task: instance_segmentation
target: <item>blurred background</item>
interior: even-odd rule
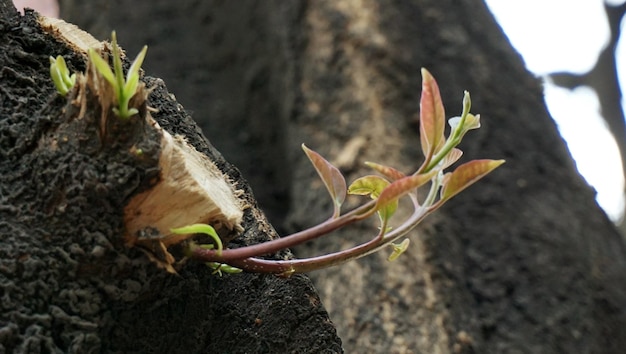
[[[625,188],[624,184],[626,147],[626,125],[624,117],[624,101],[621,91],[622,84],[626,84],[626,46],[620,38],[623,19],[626,9],[625,1],[604,0],[485,0],[494,15],[513,45],[524,59],[527,69],[544,80],[546,104],[570,150],[579,171],[597,192],[596,200],[614,222],[624,231]],[[57,0],[13,0],[17,8],[31,7],[48,16],[58,17],[59,7]]]
[[[620,87],[626,83],[626,46],[620,38],[623,17],[626,10],[625,1],[603,0],[530,0],[524,1],[486,0],[487,4],[515,48],[523,56],[527,69],[544,80],[546,104],[576,162],[578,170],[597,191],[596,200],[617,225],[623,224],[624,204],[624,165],[622,156],[626,156],[626,127],[624,123],[624,103]]]

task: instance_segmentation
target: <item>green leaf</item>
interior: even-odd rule
[[[223,245],[220,238],[213,227],[207,224],[193,224],[183,227],[170,229],[171,232],[175,234],[193,234],[200,233],[205,234],[211,237],[214,241],[216,245],[216,254],[221,255],[223,249]]]
[[[423,152],[427,161],[442,147],[445,142],[444,130],[445,128],[445,113],[438,86],[434,78],[426,69],[421,68],[422,78],[422,92],[420,102],[420,139]]]
[[[49,61],[52,69],[53,66],[55,69],[55,71],[58,67],[57,62],[59,56],[56,57],[58,58],[52,57],[54,56],[49,56]]]
[[[117,84],[115,77],[109,65],[103,58],[98,55],[94,49],[90,48],[88,51],[89,58],[94,65],[97,70],[111,85],[115,90],[117,92],[116,86]]]
[[[474,160],[460,166],[454,171],[445,175],[442,183],[443,185],[441,192],[441,202],[448,200],[468,187],[486,175],[505,162],[504,160],[486,160]]]
[[[450,166],[459,160],[463,153],[460,149],[456,148],[452,148],[448,154],[442,159],[441,166],[441,170],[443,170]]]
[[[406,177],[407,176],[403,173],[394,168],[386,166],[371,162],[365,162],[366,165],[371,168],[380,173],[384,176],[388,178],[389,180],[394,181],[404,177]]]
[[[53,57],[49,57],[50,65],[50,75],[57,90],[62,96],[66,96],[67,92],[62,75],[56,61]]]
[[[464,124],[463,129],[466,131],[480,128],[480,115],[477,115],[467,114]],[[453,130],[456,129],[461,120],[461,117],[457,116],[458,117],[453,117],[448,120],[448,122],[450,126]]]
[[[381,229],[385,227],[384,233],[385,233],[391,229],[391,228],[386,227],[386,225],[389,219],[394,215],[398,208],[399,203],[398,200],[396,200],[386,204],[378,209],[377,212],[381,222]]]
[[[68,89],[72,87],[74,84],[75,73],[71,76],[70,77],[69,70],[66,65],[66,63],[62,56],[58,56],[57,59],[57,63],[59,63],[60,67],[60,72],[61,72],[64,83]]]
[[[232,274],[241,273],[242,269],[230,266],[229,265],[215,262],[205,262],[205,264],[213,270],[213,274],[217,273],[220,276],[222,276],[222,271],[223,273]]]
[[[326,187],[334,203],[334,210],[333,217],[339,217],[341,206],[345,200],[347,188],[345,179],[338,169],[316,152],[308,148],[302,143],[302,148],[316,170]]]
[[[369,195],[373,199],[377,199],[380,195],[383,190],[391,183],[382,177],[374,175],[369,175],[356,179],[348,188],[348,193],[354,195]]]
[[[67,82],[69,88],[73,87],[76,81],[76,73],[74,73],[70,76],[69,77],[69,81],[66,81],[66,84]]]
[[[437,170],[433,170],[427,173],[409,176],[395,181],[385,188],[377,199],[377,208],[381,208],[390,203],[395,201],[431,180],[438,172]]]
[[[138,74],[136,75],[130,76],[128,80],[125,84],[123,91],[124,100],[127,104],[135,93],[137,89],[139,80],[139,76]]]
[[[74,74],[70,75],[70,74],[65,61],[63,57],[59,55],[55,58],[51,56],[49,57],[50,67],[50,74],[54,84],[56,88],[60,95],[66,96],[67,94],[74,85],[76,75]]]
[[[63,81],[66,85],[69,82],[64,78],[68,77],[69,79],[69,71],[66,65],[66,63],[63,57],[59,55],[55,58],[57,59],[52,59],[52,57],[50,57],[52,63],[53,61],[55,65],[58,72],[63,80]]]
[[[480,120],[480,115],[474,115],[469,112],[466,116],[462,127],[460,127],[461,131],[457,133],[458,139],[462,138],[469,130],[477,129],[481,127]],[[457,129],[462,120],[462,117],[454,117],[447,120],[453,131]]]
[[[385,188],[391,183],[382,177],[374,175],[369,175],[357,179],[352,183],[348,189],[348,193],[354,195],[369,195],[372,199],[376,200]],[[391,218],[397,209],[398,205],[397,201],[386,204],[380,207],[377,211],[384,228],[384,226],[387,220]]]
[[[391,245],[393,248],[392,254],[388,257],[388,261],[394,261],[403,253],[407,250],[410,243],[410,242],[409,238],[405,239],[399,244],[392,243]]]
[[[111,37],[112,39],[111,43],[112,47],[114,73],[116,79],[117,85],[114,85],[118,94],[118,98],[121,102],[125,84],[123,74],[123,68],[121,58],[120,48],[117,43],[116,32],[112,31]],[[121,107],[120,105],[121,110],[125,110],[126,107]]]
[[[129,83],[133,81],[138,82],[139,78],[139,71],[146,55],[148,46],[144,46],[131,65],[127,74],[127,83],[125,88],[125,92],[133,91],[129,93],[131,96],[134,95],[136,87],[136,83],[134,84],[135,86],[131,91],[129,88]]]

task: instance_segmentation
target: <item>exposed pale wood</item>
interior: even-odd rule
[[[87,53],[88,48],[95,48],[102,49],[102,43],[96,39],[90,34],[82,30],[75,25],[64,21],[60,19],[52,18],[44,16],[39,16],[39,21],[42,28],[52,34],[56,38],[65,42],[77,51],[84,53]]]
[[[132,244],[137,241],[137,236],[144,228],[156,228],[164,236],[161,240],[166,247],[186,239],[190,235],[173,235],[169,229],[196,223],[210,223],[217,229],[225,228],[232,231],[242,231],[241,226],[243,205],[237,195],[238,193],[224,174],[205,156],[187,144],[183,137],[179,136],[172,137],[168,132],[163,131],[161,146],[162,148],[159,164],[162,180],[153,188],[136,196],[130,201],[125,210],[125,220],[128,233],[127,243]]]

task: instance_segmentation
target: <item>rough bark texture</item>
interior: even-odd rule
[[[141,251],[124,247],[124,207],[132,196],[152,186],[158,178],[159,140],[145,123],[132,120],[103,138],[98,135],[97,110],[89,105],[82,119],[77,118],[73,104],[57,94],[49,75],[49,55],[64,55],[71,70],[84,70],[86,58],[42,31],[32,12],[21,18],[4,0],[0,5],[0,286],[0,352],[27,353],[94,353],[98,352],[181,353],[219,352],[243,353],[260,352],[341,352],[341,343],[309,279],[302,275],[287,279],[250,274],[219,277],[204,265],[191,262],[180,267],[177,274],[170,274],[156,267]],[[235,167],[230,164],[213,148],[187,113],[167,90],[162,80],[145,76],[145,84],[152,89],[147,104],[156,109],[153,118],[169,133],[182,135],[199,151],[205,154],[244,191],[245,204],[251,205],[244,212],[244,232],[231,246],[265,241],[277,236],[252,198],[252,192]],[[145,152],[141,158],[129,153],[129,143],[134,143]]]
[[[137,11],[114,11],[123,7],[119,1],[86,3],[62,0],[62,15],[88,29],[93,18],[104,39],[113,27],[132,52],[145,42],[152,46],[149,67],[157,67],[203,128],[249,178],[277,227],[287,231],[302,228],[328,217],[331,208],[322,185],[297,146],[303,142],[335,161],[351,177],[365,173],[361,163],[370,159],[409,171],[421,163],[416,125],[420,84],[419,67],[426,67],[438,78],[448,115],[460,114],[463,89],[472,92],[474,112],[483,114],[483,129],[469,134],[462,146],[467,158],[507,158],[506,165],[453,200],[413,235],[410,249],[396,262],[388,265],[383,254],[312,275],[348,352],[503,353],[619,353],[626,345],[626,246],[595,202],[593,192],[578,175],[567,150],[545,108],[539,81],[528,73],[481,0],[401,0],[382,2],[365,0],[313,1],[175,2],[155,1]],[[341,232],[323,242],[295,251],[302,256],[346,247],[373,233],[375,225],[365,225]]]

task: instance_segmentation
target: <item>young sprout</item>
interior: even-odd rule
[[[221,254],[223,249],[223,245],[221,240],[219,236],[213,227],[209,225],[205,224],[194,224],[178,228],[174,228],[170,230],[172,233],[180,235],[187,234],[204,234],[211,237],[215,244],[216,253]],[[210,249],[214,249],[213,245],[211,245]]]
[[[88,54],[90,59],[98,71],[111,85],[116,95],[117,107],[113,108],[114,113],[119,117],[123,119],[127,119],[139,112],[136,108],[129,108],[128,105],[131,99],[135,94],[137,90],[139,82],[139,71],[147,51],[147,46],[144,46],[132,64],[127,73],[126,79],[124,79],[121,57],[121,51],[117,43],[115,30],[113,31],[111,37],[112,54],[113,58],[113,72],[108,63],[93,49],[89,49]]]
[[[391,245],[393,249],[392,254],[388,257],[388,261],[394,261],[403,253],[407,250],[409,245],[410,241],[409,239],[405,239],[399,244],[391,243]]]
[[[225,264],[214,262],[206,262],[205,264],[210,268],[213,270],[213,274],[217,274],[222,277],[222,273],[231,274],[241,273],[243,270],[239,268],[233,267]]]
[[[50,65],[50,74],[53,81],[58,92],[61,96],[65,97],[70,90],[74,86],[76,78],[76,74],[75,73],[71,75],[70,74],[65,61],[63,57],[59,55],[55,58],[51,56],[49,57]]]
[[[471,100],[468,92],[464,93],[462,115],[449,120],[450,132],[446,138],[445,131],[445,114],[437,82],[427,70],[422,69],[422,94],[420,102],[420,142],[425,157],[423,163],[413,174],[407,175],[394,168],[370,162],[365,163],[382,176],[372,175],[359,178],[348,187],[343,176],[338,169],[320,155],[303,145],[303,149],[321,178],[333,201],[334,211],[327,221],[302,231],[264,243],[233,249],[216,250],[197,247],[188,252],[191,258],[199,261],[226,264],[246,271],[272,273],[286,276],[336,265],[365,256],[388,246],[393,250],[388,259],[392,262],[408,249],[409,242],[408,238],[398,244],[394,243],[412,230],[429,214],[435,211],[450,199],[501,165],[505,160],[474,160],[461,165],[451,172],[443,172],[461,157],[462,153],[457,147],[467,132],[480,127],[480,116],[470,114]],[[349,249],[305,259],[272,260],[257,258],[263,255],[271,254],[283,249],[292,247],[328,234],[336,230],[369,217],[378,213],[381,223],[379,231],[371,240]],[[398,206],[398,200],[407,196],[413,205],[413,214],[393,228],[388,225]],[[368,196],[373,200],[342,215],[341,208],[347,193]],[[417,189],[428,188],[424,198],[418,200]]]
[[[204,234],[211,237],[215,244],[207,244],[190,246],[192,247],[198,247],[202,249],[210,250],[215,249],[218,254],[221,254],[223,247],[222,241],[213,227],[206,224],[194,224],[183,227],[171,229],[170,231],[175,234]],[[206,265],[213,269],[214,273],[218,273],[221,277],[222,272],[229,274],[239,273],[243,271],[241,269],[217,262],[205,262]]]

